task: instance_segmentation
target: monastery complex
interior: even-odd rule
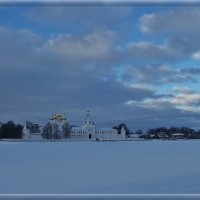
[[[62,114],[58,113],[54,114],[50,119],[50,123],[49,121],[43,128],[39,127],[37,131],[32,132],[29,125],[27,123],[23,131],[24,137],[25,139],[34,140],[43,139],[44,137],[61,139],[76,140],[95,140],[99,141],[110,140],[125,140],[126,138],[126,132],[123,126],[120,131],[110,128],[97,128],[91,116],[89,111],[88,110],[81,126],[73,126],[69,128],[69,124],[66,121],[66,117],[61,115]]]

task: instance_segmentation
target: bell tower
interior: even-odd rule
[[[120,132],[123,137],[126,138],[126,129],[125,131],[124,127],[123,125]]]
[[[88,110],[86,114],[86,116],[84,120],[84,122],[82,128],[85,130],[88,137],[88,139],[96,139],[95,134],[95,125],[90,115],[90,111]]]
[[[86,114],[85,120],[84,123],[85,126],[90,127],[93,125],[94,125],[94,123],[90,115],[90,111],[88,110]]]

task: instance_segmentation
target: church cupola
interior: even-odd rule
[[[95,133],[95,125],[90,115],[90,111],[88,110],[86,114],[86,116],[83,123],[82,129],[86,130],[86,133],[90,135],[90,134],[94,135]]]
[[[90,126],[95,124],[94,123],[90,115],[90,111],[88,110],[84,121],[84,125]]]

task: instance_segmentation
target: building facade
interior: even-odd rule
[[[26,121],[26,125],[23,128],[23,138],[29,140],[38,140],[42,139],[42,134],[41,136],[42,129],[43,128],[36,123],[30,122],[31,121]]]
[[[120,140],[124,140],[126,137],[126,132],[123,126],[119,134],[118,131],[118,130],[110,128],[97,128],[94,123],[90,115],[90,113],[88,110],[82,126],[78,127],[72,127],[69,133],[68,139],[81,140]]]
[[[23,131],[24,139],[36,140],[45,139],[59,139],[80,140],[95,140],[99,141],[112,140],[125,140],[126,138],[126,132],[123,126],[119,133],[118,130],[110,128],[97,128],[94,123],[90,115],[91,114],[88,110],[82,126],[78,127],[70,127],[68,123],[66,121],[66,117],[61,115],[60,113],[53,114],[49,121],[43,128],[39,128],[39,125],[31,122],[26,122],[26,124],[24,127]]]

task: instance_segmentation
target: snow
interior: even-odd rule
[[[136,194],[140,193],[145,194],[172,194],[199,193],[200,189],[200,161],[199,157],[200,147],[200,140],[177,140],[175,141],[137,141],[115,142],[19,142],[0,142],[0,193],[17,194],[15,193],[30,194],[93,194],[97,193],[102,194],[111,193],[116,194],[125,193],[129,194],[132,193]]]

